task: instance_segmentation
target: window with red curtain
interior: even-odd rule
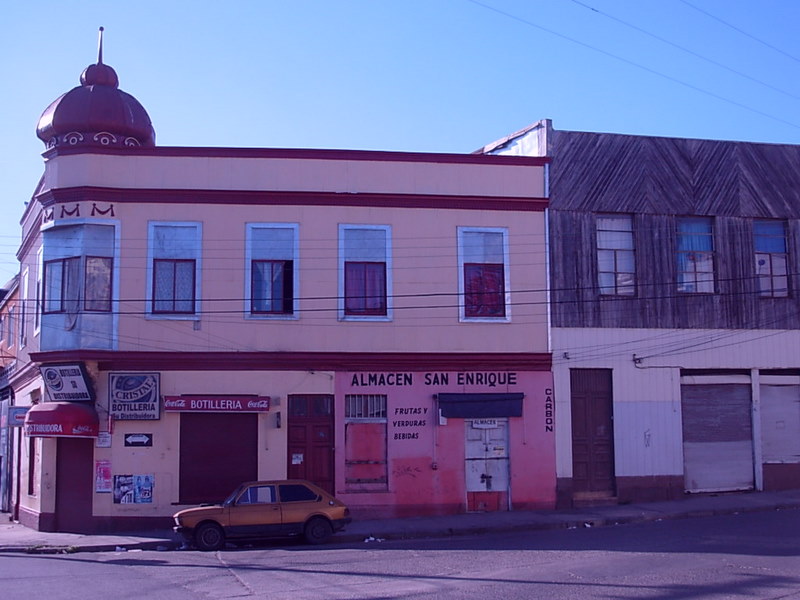
[[[386,282],[386,264],[382,262],[361,262],[349,261],[344,263],[345,277],[344,285],[345,293],[345,315],[387,315]]]
[[[504,270],[502,264],[480,263],[464,263],[465,296],[465,317],[505,317],[505,310]]]

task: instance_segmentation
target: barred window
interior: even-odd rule
[[[349,420],[382,419],[387,419],[387,395],[363,394],[358,395],[347,395],[345,398],[345,417]]]

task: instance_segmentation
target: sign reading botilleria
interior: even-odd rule
[[[183,395],[179,396],[164,396],[164,409],[168,412],[232,412],[241,413],[268,412],[270,398],[254,395],[216,395],[212,396],[198,395]]]
[[[109,396],[110,412],[113,419],[118,420],[156,420],[160,418],[159,373],[109,373]]]

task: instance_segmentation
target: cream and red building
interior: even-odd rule
[[[116,73],[100,60],[83,73],[80,84],[47,107],[36,132],[46,145],[44,175],[24,213],[19,297],[28,302],[26,346],[16,356],[23,378],[10,377],[14,406],[28,409],[24,426],[10,432],[19,442],[14,513],[22,523],[43,530],[83,531],[163,524],[181,506],[220,500],[241,480],[303,477],[331,490],[351,507],[356,518],[554,507],[556,498],[554,411],[547,334],[545,240],[546,158],[363,151],[158,147],[149,116],[135,98],[119,90]]]

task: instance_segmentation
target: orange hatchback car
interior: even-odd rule
[[[324,543],[334,532],[342,530],[351,520],[349,509],[340,501],[322,489],[307,481],[301,480],[247,482],[242,484],[222,503],[181,510],[174,515],[174,531],[200,550],[208,551],[222,549],[227,541],[301,535],[311,544]]]

